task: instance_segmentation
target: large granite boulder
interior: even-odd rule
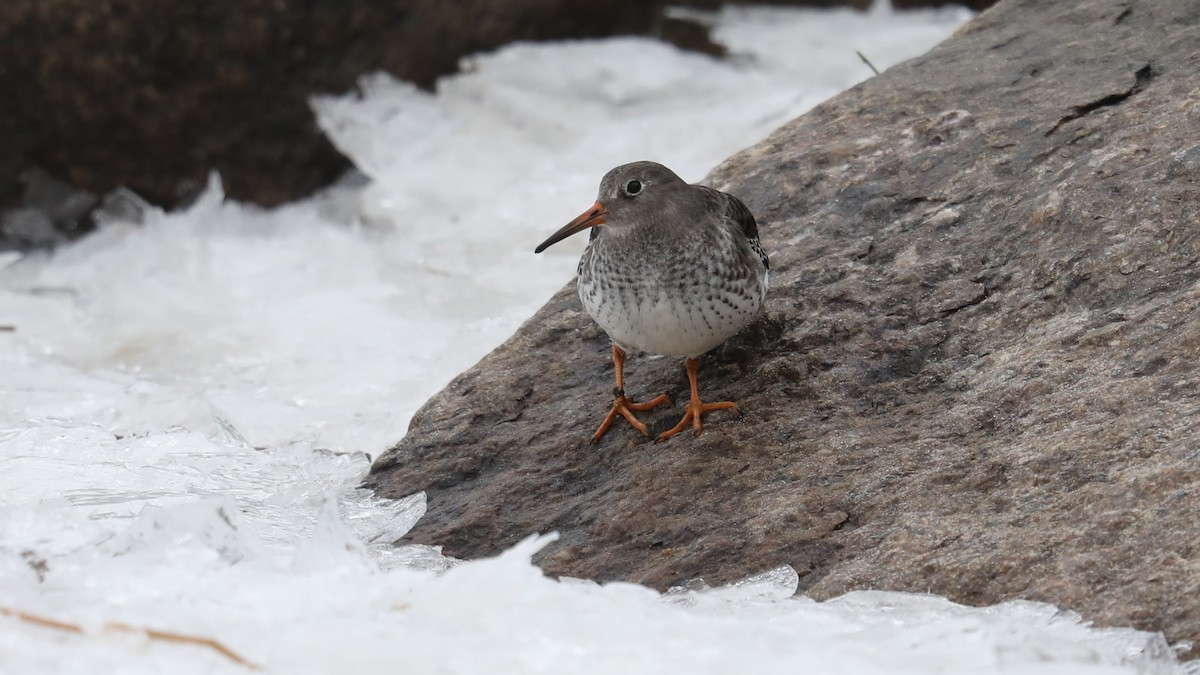
[[[745,415],[738,420],[712,413],[700,438],[685,433],[657,446],[623,425],[594,447],[587,441],[612,396],[607,340],[583,312],[570,283],[503,345],[422,407],[405,439],[378,460],[367,484],[396,498],[425,489],[429,512],[407,538],[467,558],[496,553],[532,532],[558,530],[563,537],[539,559],[547,573],[666,587],[699,577],[716,584],[786,563],[801,573],[803,592],[820,599],[863,588],[934,592],[971,605],[1021,598],[1053,602],[1101,623],[1164,631],[1170,640],[1200,640],[1200,125],[1200,3],[1169,0],[1003,0],[937,48],[827,102],[719,167],[707,182],[738,195],[756,212],[772,262],[772,292],[762,321],[704,359],[701,388],[711,397],[737,399]],[[686,376],[678,359],[631,358],[626,383],[632,395],[686,397]],[[677,404],[644,417],[657,433],[681,415]]]

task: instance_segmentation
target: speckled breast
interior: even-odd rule
[[[721,241],[687,241],[647,247],[614,246],[612,242],[598,237],[589,247],[580,261],[578,291],[584,308],[607,334],[622,348],[666,355],[697,356],[718,346],[753,321],[761,307],[766,293],[766,271],[751,251],[742,252],[732,238]]]

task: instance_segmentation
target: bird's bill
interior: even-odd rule
[[[577,217],[553,234],[535,249],[535,253],[540,253],[550,246],[576,233],[605,223],[606,211],[598,200],[591,208]]]

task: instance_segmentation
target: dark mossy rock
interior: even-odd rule
[[[455,71],[460,56],[515,41],[646,32],[658,15],[657,5],[631,0],[594,4],[565,0],[351,1],[248,0],[174,3],[154,0],[8,0],[0,5],[0,93],[6,101],[0,119],[0,181],[11,181],[33,165],[92,193],[103,194],[123,185],[160,204],[172,205],[203,185],[209,170],[220,170],[230,196],[270,205],[305,195],[337,177],[349,165],[318,131],[307,102],[314,93],[343,92],[353,87],[359,75],[381,69],[427,86],[440,75]],[[10,184],[3,189],[10,204],[15,192]]]
[[[336,179],[350,165],[318,131],[307,101],[314,94],[350,91],[360,75],[380,69],[428,87],[441,75],[456,72],[460,57],[515,41],[597,37],[622,34],[658,35],[688,48],[721,54],[700,25],[665,18],[661,1],[617,0],[595,3],[566,0],[318,0],[214,0],[202,3],[141,0],[5,0],[0,5],[0,191],[4,225],[0,230],[0,249],[53,245],[77,235],[92,225],[90,218],[60,218],[27,202],[19,177],[32,170],[55,177],[80,194],[105,195],[122,186],[159,205],[171,207],[190,200],[205,184],[210,170],[220,171],[230,197],[269,206],[304,196]],[[794,0],[790,4],[811,4],[817,0]]]

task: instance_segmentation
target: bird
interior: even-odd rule
[[[684,357],[691,397],[681,421],[655,439],[660,443],[692,426],[700,436],[703,414],[718,410],[741,411],[734,401],[705,402],[700,398],[697,378],[701,356],[728,340],[755,320],[767,296],[770,264],[759,238],[756,220],[745,204],[733,195],[700,184],[689,184],[664,165],[650,161],[637,161],[613,168],[601,180],[595,204],[547,238],[535,250],[536,254],[576,233],[590,229],[589,242],[577,266],[577,291],[584,308],[611,340],[615,374],[614,403],[591,440],[597,444],[619,415],[648,439],[648,429],[634,414],[672,403],[665,393],[645,402],[635,402],[624,393],[624,365],[630,351]]]

